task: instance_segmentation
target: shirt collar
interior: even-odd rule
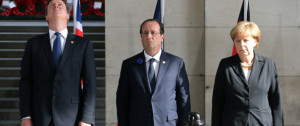
[[[61,31],[59,31],[61,35],[61,38],[62,36],[65,40],[66,39],[68,34],[68,29],[67,28]],[[56,31],[54,31],[50,29],[49,30],[49,35],[50,39],[54,37],[56,36],[53,36],[55,32]]]
[[[144,51],[145,59],[147,63],[151,58],[153,58],[157,61],[159,62],[160,60],[161,52],[161,48],[158,53],[154,56],[153,57],[149,55]]]

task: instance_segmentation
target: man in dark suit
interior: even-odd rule
[[[68,33],[67,26],[69,15],[67,11],[67,7],[65,2],[61,0],[52,0],[47,4],[46,20],[49,25],[49,33],[37,36],[28,40],[22,61],[21,66],[20,97],[20,113],[22,121],[20,125],[25,126],[89,126],[94,125],[94,117],[96,93],[96,75],[92,43],[87,39]],[[81,79],[83,79],[83,89],[81,89]]]
[[[123,61],[117,92],[117,113],[119,126],[183,126],[187,118],[187,116],[190,111],[190,107],[189,84],[183,60],[181,58],[165,52],[161,48],[161,43],[163,42],[164,34],[164,28],[161,22],[153,19],[148,19],[142,23],[140,30],[141,38],[144,51],[134,56]]]

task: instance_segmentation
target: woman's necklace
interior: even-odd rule
[[[247,68],[252,66],[253,64],[253,62],[249,63],[251,64],[243,63],[240,64],[244,67],[248,67]]]

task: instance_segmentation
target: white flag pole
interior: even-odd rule
[[[73,25],[74,23],[73,30],[74,35],[76,31],[76,26],[75,28],[77,21],[76,23],[77,15],[77,0],[73,0]]]
[[[244,21],[247,21],[247,17],[248,7],[248,2],[249,4],[248,0],[244,0]]]
[[[161,22],[164,23],[164,12],[165,4],[165,0],[161,0],[161,5],[160,3],[161,7]]]
[[[165,0],[161,0],[160,2],[162,3],[160,3],[161,7],[161,23],[165,24],[164,23],[164,10],[165,4]],[[162,46],[162,50],[166,49],[165,48],[164,40],[163,39]]]

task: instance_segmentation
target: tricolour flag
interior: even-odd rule
[[[74,29],[75,35],[77,35],[83,37],[83,31],[82,24],[81,13],[80,4],[80,0],[74,0],[74,7],[73,11],[74,25]],[[81,77],[81,87],[83,90],[83,80]]]
[[[249,4],[249,0],[243,0],[243,2],[239,15],[237,23],[239,23],[241,21],[250,21],[250,13]],[[237,53],[236,50],[235,46],[233,44],[233,48],[232,55],[235,55]]]
[[[164,23],[164,0],[157,0],[157,2],[154,14],[153,19],[155,19],[161,22],[162,23]],[[164,50],[164,41],[162,44],[162,50]]]
[[[74,7],[74,12],[73,10],[74,14],[73,14],[74,16],[74,25],[75,35],[77,35],[83,37],[83,31],[82,24],[81,13],[80,4],[80,0],[74,0],[78,2],[74,2],[77,4],[73,4],[77,7]]]

